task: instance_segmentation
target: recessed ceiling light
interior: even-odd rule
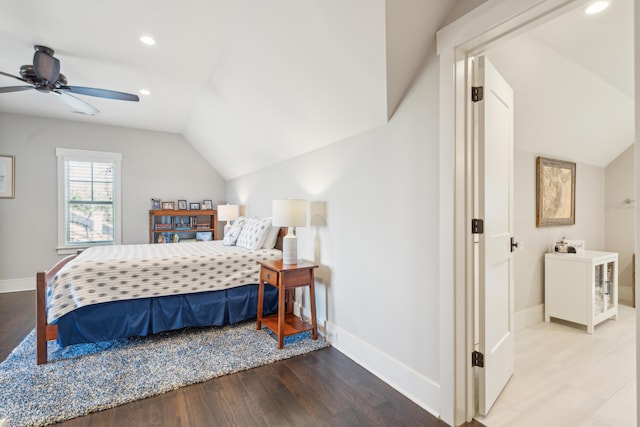
[[[150,45],[155,45],[156,42],[155,39],[150,36],[145,35],[140,37],[140,41],[145,44]]]
[[[150,95],[150,91],[147,89],[140,89],[139,92],[140,94],[145,95]]]
[[[609,1],[597,1],[588,6],[587,9],[584,11],[588,14],[595,14],[600,12],[606,9],[609,5]]]

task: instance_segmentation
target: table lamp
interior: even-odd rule
[[[295,231],[295,226],[306,226],[307,218],[307,201],[298,199],[287,199],[285,200],[273,200],[272,209],[272,225],[279,227],[288,227],[287,235],[283,239],[283,264],[297,264],[297,241]]]
[[[217,209],[218,213],[218,217],[220,221],[228,221],[224,227],[224,234],[226,235],[231,227],[230,221],[237,219],[239,215],[239,205],[231,205],[228,204],[224,205],[219,205]]]

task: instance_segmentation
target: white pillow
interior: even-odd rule
[[[262,248],[267,249],[272,249],[275,247],[277,240],[278,235],[280,228],[272,225],[268,233]]]
[[[237,240],[246,221],[244,217],[238,217],[234,222],[227,233],[224,236],[223,241],[223,245],[227,245],[231,246],[236,245]]]
[[[269,231],[271,227],[271,218],[260,218],[254,217],[247,220],[242,229],[236,243],[236,246],[243,247],[250,250],[254,250],[262,247]]]

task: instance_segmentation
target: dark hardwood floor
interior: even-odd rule
[[[335,349],[328,348],[239,373],[229,375],[160,395],[60,423],[63,427],[96,426],[333,426],[411,426],[442,427],[448,425],[437,419]],[[4,360],[12,350],[35,325],[35,292],[0,293],[0,360]],[[464,427],[483,427],[479,422],[466,423]]]

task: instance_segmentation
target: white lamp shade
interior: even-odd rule
[[[273,200],[272,209],[272,225],[277,226],[293,227],[298,226],[306,226],[307,220],[307,201],[298,199],[287,199],[285,200]]]
[[[218,217],[219,221],[229,221],[237,219],[239,215],[239,205],[232,205],[226,204],[228,205],[220,205],[217,207]]]

